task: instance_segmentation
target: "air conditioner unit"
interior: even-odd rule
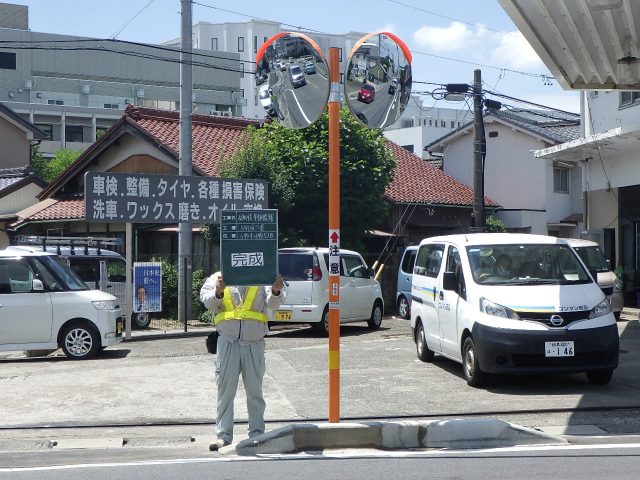
[[[145,94],[144,89],[137,89],[136,94],[136,96],[140,98],[144,98]]]
[[[222,114],[222,116],[230,117],[231,116],[231,112],[229,111],[223,111]]]
[[[220,116],[222,115],[222,111],[216,110],[211,110],[210,113],[212,115],[216,115]]]
[[[90,86],[88,85],[82,85],[81,88],[81,92],[84,94],[89,94],[90,92]]]

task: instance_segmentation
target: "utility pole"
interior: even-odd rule
[[[192,176],[192,125],[191,118],[193,97],[192,96],[192,0],[181,0],[181,40],[180,63],[180,124],[179,147],[179,175]],[[184,323],[184,329],[187,329],[187,321],[191,316],[192,265],[191,261],[192,241],[192,223],[182,222],[179,225],[178,250],[178,313],[179,321]]]
[[[481,71],[477,68],[474,72],[473,94],[474,102],[474,154],[473,158],[474,162],[473,193],[473,212],[474,218],[473,231],[480,232],[485,231],[484,204],[484,131],[482,90]]]

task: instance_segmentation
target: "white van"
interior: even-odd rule
[[[566,241],[552,237],[523,234],[500,234],[496,233],[441,236],[423,240],[420,244],[413,272],[412,287],[411,322],[418,358],[430,362],[436,353],[461,363],[468,385],[480,386],[485,382],[487,373],[505,374],[586,372],[589,382],[596,384],[607,384],[618,364],[619,337],[615,319],[605,296]]]
[[[55,350],[61,348],[70,359],[84,359],[92,357],[102,348],[118,343],[122,340],[122,313],[113,295],[96,290],[90,290],[58,256],[31,248],[15,246],[0,251],[0,351],[41,350]]]
[[[592,241],[581,239],[566,239],[567,243],[576,251],[587,268],[597,274],[597,280],[598,284],[610,301],[611,308],[617,321],[620,319],[624,304],[622,288],[622,284],[610,267],[609,263],[605,258],[597,243]]]

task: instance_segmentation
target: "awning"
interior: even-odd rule
[[[596,159],[606,154],[607,158],[622,156],[636,155],[640,144],[640,125],[632,125],[634,126],[618,127],[610,130],[574,140],[544,149],[534,151],[535,158],[541,158],[574,162],[583,160]]]
[[[379,230],[367,230],[365,234],[370,236],[387,237],[397,237],[400,235],[395,235],[395,234]]]

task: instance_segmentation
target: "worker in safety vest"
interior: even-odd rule
[[[234,400],[241,372],[246,394],[249,419],[249,438],[264,433],[265,426],[264,419],[265,404],[262,385],[265,368],[265,344],[264,337],[269,331],[267,321],[267,309],[275,310],[280,306],[286,294],[283,290],[284,280],[278,274],[272,286],[225,286],[221,272],[217,272],[207,279],[200,292],[200,299],[206,307],[214,311],[214,321],[219,335],[217,345],[217,358],[215,362],[217,389],[217,417],[216,428],[217,440],[210,445],[210,450],[214,451],[231,443],[233,438],[234,410]]]

